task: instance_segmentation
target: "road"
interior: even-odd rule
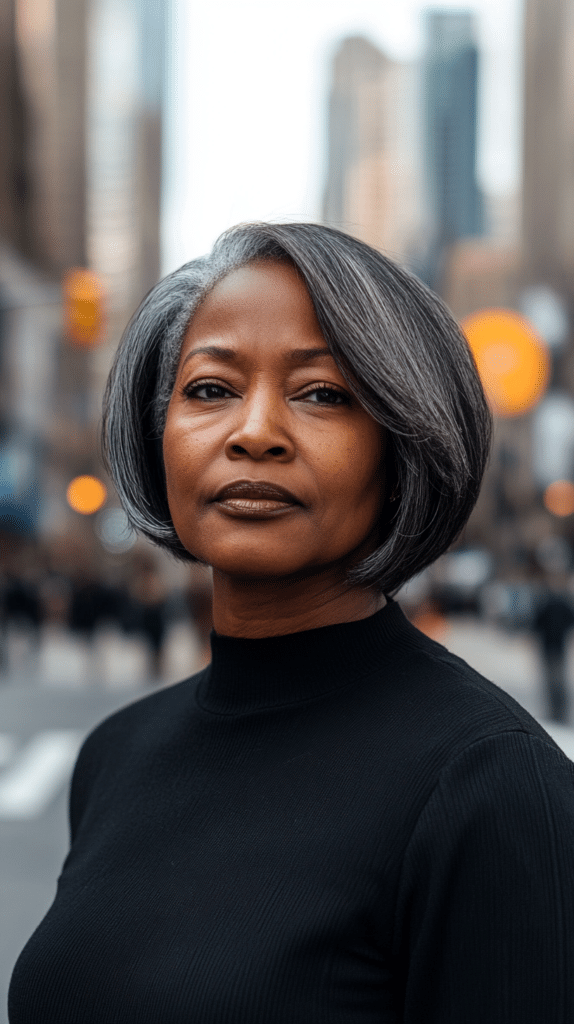
[[[20,687],[0,690],[0,762],[5,762],[0,771],[0,958],[0,1023],[7,1024],[6,1001],[10,974],[18,954],[52,902],[57,878],[68,846],[67,805],[67,786],[76,751],[82,739],[97,722],[134,697],[119,693],[73,692]]]
[[[9,979],[16,957],[50,905],[55,892],[56,880],[68,847],[67,792],[69,778],[78,747],[89,730],[104,717],[150,690],[150,683],[127,672],[125,651],[114,682],[111,676],[104,685],[81,684],[71,671],[71,651],[60,637],[62,656],[60,686],[56,667],[52,662],[49,676],[36,675],[27,679],[22,672],[0,683],[0,922],[0,1024],[7,1024],[6,998]],[[451,620],[442,639],[447,647],[504,688],[544,724],[574,761],[574,727],[553,727],[545,722],[540,682],[540,666],[534,641],[522,634],[508,635],[495,628],[469,620]],[[574,709],[574,644],[569,655],[569,671]]]

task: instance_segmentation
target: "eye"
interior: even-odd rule
[[[203,401],[217,401],[229,396],[233,397],[230,391],[223,386],[215,382],[204,381],[191,383],[182,389],[182,393],[188,398]]]
[[[325,385],[316,386],[301,396],[302,400],[310,401],[312,404],[327,405],[336,405],[349,404],[350,400],[348,395],[342,391],[325,384]]]

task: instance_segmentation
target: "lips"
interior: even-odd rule
[[[222,503],[236,501],[270,503],[288,505],[300,505],[301,503],[290,491],[275,484],[263,481],[252,481],[244,480],[234,482],[221,489],[212,500]]]

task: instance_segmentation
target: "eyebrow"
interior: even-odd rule
[[[331,352],[325,348],[306,348],[291,350],[285,354],[285,360],[291,363],[300,364],[319,361],[327,359],[333,359]],[[237,361],[238,355],[235,349],[214,345],[198,347],[187,354],[183,362],[182,367],[194,356],[201,354],[206,354],[223,361],[232,362]]]

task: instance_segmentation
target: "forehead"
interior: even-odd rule
[[[267,331],[272,328],[275,336],[288,335],[296,331],[310,336],[321,345],[327,347],[320,329],[310,296],[297,270],[289,264],[272,261],[258,261],[233,270],[217,283],[202,302],[193,316],[185,336],[184,347],[187,351],[207,335],[231,332],[240,336],[246,331]]]

